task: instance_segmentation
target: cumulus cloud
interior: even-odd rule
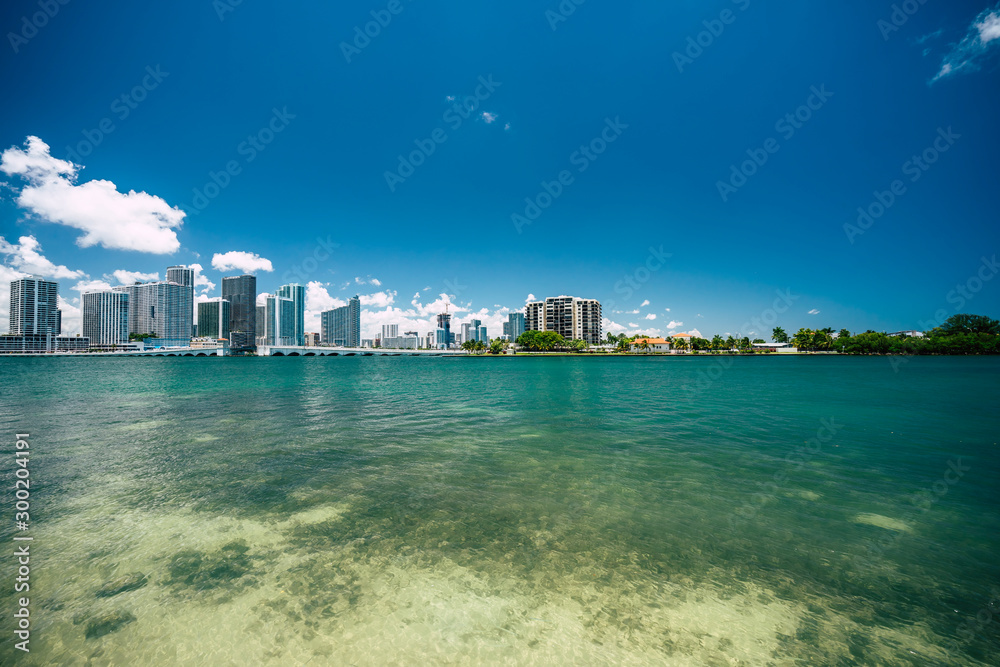
[[[215,290],[216,285],[204,275],[202,265],[198,264],[189,264],[189,268],[193,269],[195,278],[194,283],[195,291],[201,290],[201,294],[198,296],[205,296],[210,292]]]
[[[683,325],[683,322],[679,321],[675,321],[671,320],[667,325],[667,328],[672,330],[677,328]]]
[[[497,120],[499,114],[488,112],[483,112],[481,115],[482,120],[487,124],[491,124]]]
[[[120,269],[114,271],[112,275],[121,285],[130,285],[139,282],[157,281],[159,278],[159,273],[145,273]]]
[[[253,273],[257,271],[263,271],[270,272],[274,270],[271,261],[254,253],[239,251],[230,251],[226,253],[215,253],[212,259],[212,268],[221,272],[237,270],[247,274]]]
[[[265,292],[263,293],[258,293],[256,299],[256,303],[255,305],[259,306],[266,305],[266,298],[271,295]]]
[[[377,287],[382,285],[381,281],[375,278],[368,276],[365,280],[360,277],[355,277],[354,283],[358,285],[372,285]]]
[[[645,320],[655,320],[657,319],[657,315],[652,313],[645,315]]]
[[[688,332],[692,337],[703,338],[704,338],[703,334],[697,329],[692,329]]]
[[[20,175],[27,183],[19,192],[16,203],[39,219],[84,231],[76,242],[81,247],[100,245],[104,248],[130,250],[160,254],[172,253],[179,249],[180,243],[174,230],[182,225],[185,213],[177,207],[171,207],[162,198],[143,192],[120,193],[113,182],[106,180],[94,180],[76,184],[80,167],[74,163],[52,157],[48,145],[36,136],[28,136],[25,143],[26,148],[10,147],[0,155],[0,170],[9,175]]]
[[[85,292],[100,291],[107,291],[112,289],[112,287],[106,280],[83,280],[76,283],[71,289],[81,293]]]
[[[56,265],[41,254],[41,246],[33,236],[24,236],[20,237],[17,244],[9,243],[0,235],[0,253],[7,256],[5,263],[18,272],[54,279],[64,278],[69,279],[79,278],[86,275],[83,271],[72,270],[63,265]]]
[[[61,335],[70,336],[81,333],[81,315],[79,306],[68,301],[59,295],[56,302],[61,313]],[[77,298],[76,302],[78,305],[79,301]]]
[[[951,49],[944,57],[939,71],[931,81],[932,84],[940,79],[960,72],[978,70],[981,62],[994,53],[1000,41],[1000,2],[993,7],[982,11],[972,22],[963,38],[956,44],[951,44]]]
[[[808,314],[813,315],[819,314],[820,312],[821,311],[817,309],[813,309],[809,311],[808,310]]]
[[[387,290],[365,295],[360,295],[359,299],[363,306],[373,306],[378,308],[388,306],[394,303],[397,292]]]
[[[648,300],[644,300],[640,305],[640,308],[643,307],[650,305],[650,301],[647,299]]]
[[[534,294],[530,293],[526,296],[525,302],[526,304],[537,300]]]
[[[669,312],[672,310],[669,308],[665,308],[665,312]]]

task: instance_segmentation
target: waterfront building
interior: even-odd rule
[[[265,345],[278,346],[290,346],[298,344],[296,337],[296,305],[294,299],[270,294],[265,301],[265,324],[262,336]]]
[[[189,287],[173,282],[158,281],[147,283],[136,283],[132,285],[114,287],[112,291],[128,293],[129,333],[139,334],[149,333],[161,338],[189,341],[191,337],[193,313],[191,306],[191,291]]]
[[[83,336],[88,338],[92,347],[126,345],[129,341],[129,293],[118,291],[94,291],[81,294],[81,325]]]
[[[35,276],[10,281],[9,334],[30,335],[36,334],[58,336],[61,332],[61,312],[58,308],[58,283]]]
[[[592,345],[600,345],[601,333],[601,305],[599,301],[568,296],[549,297],[543,301],[530,302],[525,305],[525,330],[553,331],[558,333],[568,340],[577,339],[583,340]]]
[[[222,298],[230,302],[230,332],[231,348],[235,351],[245,351],[253,349],[256,343],[256,299],[257,295],[256,276],[245,274],[240,276],[222,277]]]
[[[360,343],[360,347],[365,348],[375,348],[374,342],[375,343],[374,339],[361,339]]]
[[[381,348],[404,349],[418,349],[420,346],[420,339],[416,336],[397,336],[393,337],[381,339]]]
[[[321,313],[321,338],[325,344],[336,346],[355,347],[361,346],[360,323],[360,298],[356,295],[348,301],[347,305]]]
[[[184,265],[175,265],[167,268],[166,275],[166,282],[170,283],[174,283],[185,288],[181,294],[182,302],[180,306],[181,312],[186,314],[186,323],[187,331],[186,336],[193,336],[195,332],[193,324],[195,304],[194,301],[194,270]]]
[[[508,316],[508,320],[505,324],[504,331],[510,341],[516,341],[517,337],[524,333],[525,329],[525,313],[510,313]]]
[[[0,353],[27,353],[58,352],[86,352],[90,346],[89,338],[79,336],[60,336],[49,334],[8,334],[0,335]]]
[[[292,345],[305,346],[304,313],[305,315],[305,288],[299,284],[287,284],[280,287],[277,292],[277,296],[284,298],[292,299],[293,305],[293,313],[294,320],[292,337],[294,341]]]
[[[650,338],[637,338],[631,342],[631,352],[670,352],[670,343],[666,340],[662,338]]]
[[[486,326],[481,325],[476,327],[476,340],[484,343],[485,344],[489,344],[489,338]]]
[[[315,332],[305,332],[305,345],[310,347],[314,347],[320,345],[320,334]]]
[[[398,324],[387,324],[382,326],[382,333],[381,337],[382,339],[398,337]]]
[[[229,340],[230,336],[231,304],[227,299],[198,303],[198,328],[202,338],[224,339]]]
[[[259,305],[255,307],[256,316],[255,319],[255,345],[265,345],[264,336],[266,317],[266,309],[264,305]]]
[[[437,315],[437,324],[436,347],[439,349],[448,349],[454,342],[454,336],[451,332],[451,314],[446,312]]]

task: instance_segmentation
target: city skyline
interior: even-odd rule
[[[784,13],[743,0],[715,5],[586,7],[556,20],[528,2],[498,8],[410,6],[363,52],[346,55],[342,47],[372,10],[361,4],[319,8],[308,25],[289,12],[244,4],[221,16],[210,6],[147,10],[122,4],[102,18],[68,6],[24,44],[16,40],[0,81],[28,102],[10,110],[0,138],[6,192],[0,202],[0,282],[35,273],[60,282],[66,333],[80,332],[80,293],[94,287],[165,278],[164,264],[194,267],[196,300],[220,298],[223,276],[254,273],[261,294],[296,281],[306,289],[305,330],[319,331],[319,315],[359,293],[366,339],[393,321],[406,330],[429,331],[446,302],[458,319],[476,318],[495,331],[534,294],[587,294],[604,304],[604,331],[665,335],[683,331],[736,333],[785,295],[793,296],[779,321],[786,329],[829,326],[892,331],[923,328],[940,311],[998,313],[1000,292],[979,274],[996,275],[998,236],[993,214],[993,149],[1000,139],[990,106],[978,103],[980,91],[997,89],[997,2],[956,2],[893,18],[892,3],[855,7],[800,7]],[[269,59],[250,36],[274,26],[283,75],[246,80]],[[461,60],[423,46],[440,22],[486,29],[456,32]],[[15,30],[37,5],[13,1],[0,10],[0,23]],[[108,50],[128,49],[135,57],[109,68],[91,36],[104,33]],[[127,27],[154,20],[165,29],[141,44],[131,41]],[[514,56],[501,49],[510,30],[525,34],[529,52]],[[166,36],[199,25],[198,38],[183,46]],[[612,28],[628,29],[628,42],[600,39]],[[66,52],[66,67],[52,71],[53,54]],[[8,298],[0,294],[0,322],[7,322]],[[297,84],[318,78],[332,83],[322,89]],[[225,95],[215,94],[220,79],[235,82]],[[843,52],[844,34],[857,36],[850,52]]]

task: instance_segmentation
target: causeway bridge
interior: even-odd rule
[[[326,347],[318,346],[257,346],[257,356],[465,356],[469,353],[463,350],[411,349],[370,348]]]

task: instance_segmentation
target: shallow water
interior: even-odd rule
[[[997,402],[1000,358],[914,358],[897,365],[884,358],[502,358],[327,357],[323,358],[0,359],[0,431],[6,456],[4,488],[12,487],[13,433],[30,431],[32,495],[31,654],[14,651],[8,612],[0,662],[32,664],[669,664],[673,665],[996,664],[1000,649],[1000,596]],[[2,608],[14,609],[12,558],[0,561]],[[0,539],[13,552],[11,520],[3,520]],[[13,495],[7,490],[0,507],[13,520]]]

